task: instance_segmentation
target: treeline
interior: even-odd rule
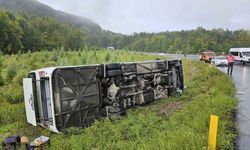
[[[168,32],[156,33],[158,34],[150,33],[137,33],[130,36],[123,35],[116,43],[117,48],[120,49],[125,48],[131,50],[152,52],[158,51],[156,52],[179,53],[198,53],[204,50],[213,50],[217,52],[227,52],[232,47],[250,47],[250,31],[246,30],[228,31],[230,30],[219,29],[207,30],[201,27],[194,30],[184,31]]]
[[[177,53],[198,53],[201,51],[209,49],[218,52],[227,52],[232,47],[250,47],[250,31],[246,30],[240,30],[232,31],[220,29],[207,30],[201,27],[193,30],[153,33],[137,33],[130,35],[124,35],[102,30],[94,31],[86,30],[80,27],[74,27],[69,24],[63,24],[52,18],[48,17],[40,17],[30,16],[23,12],[15,15],[12,14],[8,11],[0,11],[0,50],[5,54],[9,54],[21,52],[47,50],[52,50],[59,47],[67,50],[88,49],[88,47],[101,48],[99,47],[106,48],[111,45],[116,49],[125,49],[133,51],[158,52]]]
[[[77,49],[85,47],[85,34],[83,30],[80,30],[68,25],[61,24],[55,20],[51,18],[47,17],[32,17],[23,12],[16,15],[14,15],[8,11],[0,11],[0,49],[4,54],[8,54],[17,53],[20,51],[24,52],[29,51],[38,51],[44,49],[50,50],[57,47],[64,47],[68,49]]]
[[[92,41],[88,41],[89,43],[94,42],[92,45],[99,46],[103,47],[112,46],[117,49],[126,49],[134,51],[156,52],[177,53],[198,53],[204,50],[212,50],[218,52],[228,52],[230,48],[235,47],[250,47],[250,31],[246,30],[240,30],[232,31],[220,29],[207,30],[201,27],[196,28],[198,29],[183,31],[164,32],[158,33],[135,33],[132,35],[127,35],[115,34],[111,32],[107,32],[102,34],[91,35],[96,39]]]

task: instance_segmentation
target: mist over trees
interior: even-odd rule
[[[51,7],[40,2],[36,0],[0,0],[0,8],[2,8],[6,9],[15,14],[20,12],[23,11],[32,16],[43,17],[49,17],[53,18],[59,22],[65,24],[70,24],[76,27],[81,28],[82,28],[91,32],[94,32],[102,30],[102,28],[97,24],[91,20],[87,18],[73,15],[59,10],[54,9]]]
[[[56,48],[63,48],[66,50],[70,50],[87,49],[88,47],[97,48],[107,48],[108,46],[112,46],[116,49],[125,49],[135,51],[156,52],[179,53],[198,53],[203,50],[209,49],[218,52],[227,52],[232,47],[250,47],[250,32],[247,30],[240,30],[232,31],[220,29],[207,30],[201,27],[193,30],[155,33],[135,33],[131,35],[126,35],[114,33],[109,31],[101,30],[96,32],[84,30],[83,28],[74,26],[69,24],[63,24],[56,20],[50,17],[43,17],[31,16],[23,12],[12,14],[10,11],[2,10],[0,12],[0,50],[5,54],[9,54],[21,52],[48,50],[52,50]]]

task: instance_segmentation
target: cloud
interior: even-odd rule
[[[198,0],[76,0],[72,1],[64,0],[37,0],[43,3],[47,4],[54,8],[74,14],[86,17],[101,25],[104,28],[116,32],[124,33],[143,32],[157,32],[171,30],[193,29],[202,26],[209,29],[214,28],[228,28],[232,30],[243,28],[250,29],[250,9],[249,10],[250,0],[239,0],[235,1],[221,0],[208,0],[204,1]]]

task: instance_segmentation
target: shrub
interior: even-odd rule
[[[68,128],[64,130],[64,134],[68,136],[74,135],[78,135],[83,133],[83,130],[80,128],[75,127],[71,127],[69,128]]]
[[[1,73],[1,69],[0,72],[0,86],[3,86],[4,84],[4,80]]]
[[[1,50],[0,53],[0,86],[2,86],[4,82],[4,80],[2,76],[3,62],[4,61],[2,56],[1,55]]]
[[[18,57],[20,57],[22,53],[21,50],[19,50],[17,56]]]
[[[68,60],[67,58],[61,58],[58,64],[60,65],[58,66],[64,66],[69,65]]]
[[[7,77],[6,77],[8,81],[12,81],[12,80],[15,76],[18,70],[17,71],[18,68],[16,64],[14,63],[12,63],[8,66],[7,71]]]
[[[24,104],[23,103],[19,104],[15,104],[1,103],[0,106],[1,106],[0,113],[0,124],[3,125],[10,124],[16,122],[23,122],[27,119],[25,117],[25,113]]]
[[[71,65],[79,65],[78,60],[77,58],[73,57],[71,60]]]
[[[22,82],[23,78],[27,77],[28,73],[29,72],[23,69],[21,70],[19,70],[13,80],[13,82],[17,84],[22,85]]]
[[[13,104],[19,103],[23,101],[23,90],[21,86],[22,85],[15,84],[13,85],[7,85],[3,87],[1,87],[0,94],[2,96],[2,100],[3,99],[7,102]]]
[[[82,64],[86,64],[87,62],[87,60],[86,55],[83,55],[83,57],[82,55],[80,59],[81,63]]]
[[[31,56],[31,50],[28,50],[28,55]]]
[[[51,61],[55,61],[56,62],[58,58],[58,55],[56,50],[54,50],[49,60]]]
[[[110,51],[109,53],[108,51],[105,57],[105,61],[108,62],[110,61],[111,57]]]

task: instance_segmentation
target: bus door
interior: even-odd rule
[[[35,126],[37,125],[36,117],[35,104],[35,100],[34,100],[36,97],[34,95],[32,78],[24,78],[23,81],[24,98],[25,100],[25,108],[26,112],[27,122]]]
[[[41,92],[41,96],[42,112],[42,118],[41,123],[45,126],[52,125],[53,120],[52,119],[52,113],[51,102],[50,89],[49,78],[41,78],[40,80]]]

